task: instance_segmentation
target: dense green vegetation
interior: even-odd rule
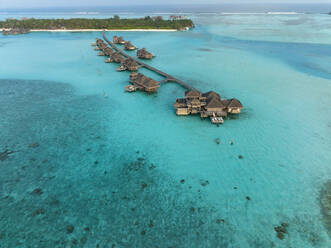
[[[161,17],[154,17],[152,18],[148,16],[144,18],[134,19],[120,19],[119,16],[114,16],[113,18],[105,19],[87,19],[83,18],[67,19],[33,19],[35,18],[21,20],[13,19],[8,19],[5,21],[0,21],[0,28],[14,28],[37,29],[179,29],[177,30],[183,29],[187,27],[194,27],[193,21],[188,19],[178,20],[165,20]]]

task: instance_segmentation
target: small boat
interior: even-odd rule
[[[129,92],[135,92],[136,91],[136,87],[133,85],[129,85],[125,87],[126,91]]]
[[[127,68],[122,65],[123,66],[119,66],[117,69],[118,72],[125,71]]]
[[[210,117],[212,123],[215,124],[223,124],[224,122],[223,118],[221,117],[211,116],[213,117]]]

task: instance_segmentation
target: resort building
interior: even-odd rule
[[[132,72],[130,76],[130,81],[132,84],[133,85],[128,85],[126,88],[127,91],[132,92],[138,90],[147,92],[151,93],[153,92],[157,92],[158,88],[160,87],[160,83],[159,82],[140,73]]]
[[[96,39],[96,45],[101,48],[102,47],[104,47],[108,45],[101,39]]]
[[[226,117],[228,113],[229,114],[239,114],[243,107],[239,100],[235,99],[225,100],[221,100],[221,96],[217,93],[213,91],[210,91],[202,94],[202,93],[196,90],[190,90],[185,92],[185,98],[181,98],[177,99],[174,105],[176,109],[176,114],[181,115],[200,114],[200,118],[205,118],[209,117],[213,123],[217,124],[225,122],[222,117]]]
[[[183,16],[173,15],[171,17],[170,15],[170,20],[180,20],[187,19],[187,16]]]
[[[114,36],[113,39],[113,43],[116,44],[125,44],[125,41],[121,35],[120,37]]]
[[[119,52],[117,52],[113,53],[110,57],[110,62],[121,63],[123,63],[125,59]]]
[[[143,48],[137,51],[137,57],[141,59],[153,59],[151,58],[155,57],[155,55],[149,52],[144,48]]]
[[[222,117],[226,117],[227,115],[226,106],[221,100],[221,98],[219,94],[213,91],[210,91],[203,94],[206,98],[206,104],[203,111],[201,113],[201,117],[216,116]]]
[[[107,46],[107,48],[106,46],[103,50],[104,55],[106,56],[110,56],[114,53],[113,49]]]
[[[130,41],[127,41],[125,44],[125,48],[123,49],[130,51],[136,50],[137,48],[137,47],[133,45]]]
[[[181,98],[176,100],[175,106],[177,115],[182,115],[197,114],[201,112],[202,111],[202,107],[206,105],[206,97],[202,95],[203,94],[199,91],[195,90],[189,90],[185,92],[185,98]]]
[[[133,71],[137,71],[139,69],[139,65],[138,64],[134,59],[130,58],[128,58],[123,61],[121,66],[117,68],[117,71],[126,71],[124,70]]]
[[[96,39],[96,46],[94,50],[98,51],[101,50],[105,49],[107,46],[107,45],[104,41],[100,39]]]
[[[227,112],[230,114],[239,114],[241,111],[243,107],[243,106],[239,100],[235,98],[231,98],[233,99],[225,100],[222,101],[223,103],[226,107]]]

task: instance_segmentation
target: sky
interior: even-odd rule
[[[274,3],[280,3],[284,4],[295,3],[303,3],[307,4],[309,3],[313,4],[320,3],[330,3],[331,5],[331,0],[165,0],[167,1],[161,0],[106,0],[0,0],[0,9],[11,8],[31,8],[64,7],[77,7],[100,6],[107,6],[140,5],[161,5],[166,3],[167,5],[172,4],[213,4],[236,3],[259,3],[263,4]]]

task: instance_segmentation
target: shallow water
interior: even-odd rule
[[[126,32],[122,34],[139,47],[146,47],[158,56],[149,63],[191,84],[202,91],[215,90],[225,97],[237,97],[246,107],[237,118],[228,120],[218,128],[197,117],[176,117],[173,107],[175,99],[183,96],[185,90],[174,84],[165,84],[155,96],[139,93],[128,94],[124,92],[130,74],[115,72],[116,65],[104,64],[104,57],[97,57],[90,44],[95,37],[101,37],[101,33],[33,33],[22,36],[0,36],[0,153],[6,150],[14,152],[0,159],[0,247],[113,247],[221,247],[328,247],[331,241],[320,206],[320,190],[331,177],[331,131],[331,83],[330,60],[331,42],[325,34],[331,30],[316,29],[290,16],[233,16],[195,17],[197,28],[191,32],[159,33]],[[288,232],[283,240],[278,239],[274,227],[288,222]],[[326,22],[325,15],[308,15],[312,22],[321,25]],[[304,37],[287,26],[294,24],[309,35]],[[216,145],[215,138],[221,138],[221,144]],[[276,30],[269,36],[271,26]],[[103,98],[103,92],[109,94],[108,98]]]

